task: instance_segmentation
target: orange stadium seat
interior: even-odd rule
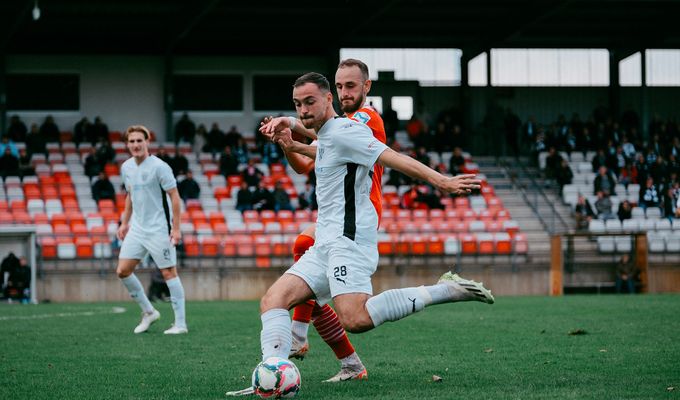
[[[215,235],[221,238],[229,234],[228,229],[226,222],[216,222],[216,223],[212,225],[213,233]]]
[[[444,254],[444,242],[440,235],[431,235],[428,237],[427,248],[427,253],[433,255],[437,255]]]
[[[430,210],[429,211],[429,220],[432,222],[438,221],[442,221],[446,218],[444,210],[438,209],[432,209]]]
[[[469,208],[469,201],[467,198],[463,197],[456,197],[454,200],[454,205],[456,209],[463,210]]]
[[[86,225],[84,224],[76,223],[71,226],[71,233],[76,237],[85,237],[89,236],[89,232]]]
[[[225,218],[224,214],[220,211],[212,211],[208,214],[210,223],[213,227],[217,224],[221,223],[224,224],[225,222]]]
[[[236,253],[238,256],[251,257],[255,254],[254,247],[252,236],[247,234],[240,234],[238,235],[234,235],[235,242],[236,246]]]
[[[446,209],[445,212],[445,217],[447,221],[455,222],[459,222],[460,221],[462,217],[460,216],[462,215],[460,211],[455,209]]]
[[[478,253],[487,255],[495,253],[495,245],[494,238],[493,234],[487,233],[478,233],[476,234],[478,249]]]
[[[77,258],[93,258],[93,242],[91,238],[87,237],[77,237],[75,240],[76,252]]]
[[[526,254],[528,251],[528,242],[527,235],[524,233],[518,233],[513,236],[514,243],[514,249],[516,253],[522,254]]]
[[[395,241],[393,235],[385,234],[379,235],[378,246],[378,250],[380,255],[390,255],[394,254],[395,248]]]
[[[53,237],[43,236],[39,238],[40,250],[43,258],[51,259],[57,257],[57,242]]]
[[[282,210],[277,213],[277,218],[280,224],[291,222],[293,221],[293,212],[288,210]]]
[[[257,211],[253,210],[247,210],[242,213],[244,223],[257,222],[261,221],[260,220],[260,215]]]
[[[512,244],[510,235],[504,232],[499,232],[495,234],[495,250],[497,254],[510,254],[512,251]]]
[[[477,252],[477,241],[475,235],[467,233],[459,234],[459,239],[461,246],[460,246],[463,254],[473,254]]]
[[[218,188],[214,188],[214,195],[218,202],[223,199],[232,197],[231,196],[230,189],[226,187],[216,187]]]
[[[201,257],[217,257],[219,254],[219,242],[220,242],[218,238],[213,236],[209,236],[203,238],[201,245]]]
[[[427,248],[428,246],[425,237],[420,235],[412,235],[410,241],[410,246],[411,254],[416,255],[422,256],[427,254]]]
[[[221,251],[222,256],[229,257],[235,257],[237,253],[236,246],[236,242],[233,236],[224,236],[221,243],[222,247],[222,253]]]
[[[503,230],[503,226],[501,222],[497,221],[486,221],[485,224],[485,230],[488,232],[499,232]]]
[[[275,212],[271,210],[262,210],[260,214],[260,221],[264,224],[275,221],[277,217]]]
[[[312,221],[312,219],[310,211],[306,210],[296,210],[294,213],[294,217],[295,221],[299,223],[302,222],[307,222]]]
[[[184,235],[182,239],[183,241],[183,245],[186,256],[191,257],[196,257],[200,256],[200,247],[197,238],[193,235]]]
[[[4,211],[6,212],[0,212],[0,224],[11,224],[15,221],[14,220],[12,213],[8,212]]]

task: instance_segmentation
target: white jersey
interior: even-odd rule
[[[163,234],[168,235],[170,231],[172,218],[172,212],[166,191],[176,187],[176,181],[169,165],[154,155],[150,155],[138,166],[133,156],[122,164],[121,175],[127,191],[131,197],[132,207],[132,213],[130,227],[132,231],[145,234]]]
[[[321,244],[335,240],[344,236],[360,245],[373,246],[377,245],[378,214],[370,199],[372,182],[373,166],[387,146],[374,137],[370,128],[359,122],[343,117],[337,117],[327,121],[319,131],[315,164],[317,202],[319,206],[316,235],[316,242]]]

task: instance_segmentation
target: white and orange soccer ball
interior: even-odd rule
[[[277,357],[270,357],[257,365],[252,375],[252,384],[256,394],[262,398],[280,399],[281,398],[294,398],[300,389],[301,381],[300,374],[298,368],[290,361],[286,359]]]

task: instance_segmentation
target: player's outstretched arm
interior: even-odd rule
[[[127,234],[129,227],[129,221],[131,217],[132,213],[132,204],[129,192],[125,199],[125,205],[124,210],[121,217],[121,222],[116,235],[119,240],[123,240]]]
[[[481,181],[471,174],[461,175],[450,177],[443,175],[414,159],[410,157],[394,151],[388,148],[378,157],[378,162],[384,166],[395,169],[411,177],[425,181],[431,184],[436,188],[444,192],[460,195],[465,195],[481,187]]]
[[[316,145],[309,145],[293,140],[292,138],[290,129],[286,128],[281,131],[272,134],[268,137],[275,143],[279,144],[285,153],[294,153],[305,156],[313,162],[316,157]]]
[[[180,228],[181,216],[181,200],[177,188],[168,189],[166,193],[170,196],[173,215],[172,227],[170,234],[170,238],[173,245],[177,245],[181,240],[181,232]]]
[[[262,133],[271,134],[275,133],[287,128],[293,132],[316,141],[317,136],[314,130],[305,128],[301,121],[293,117],[275,117],[277,118],[268,117],[261,125],[260,130]]]

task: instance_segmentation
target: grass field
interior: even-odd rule
[[[314,331],[311,335],[311,351],[305,360],[296,362],[302,375],[301,399],[680,399],[680,295],[610,296],[530,297],[499,298],[494,306],[467,303],[437,306],[399,322],[387,324],[371,332],[351,337],[369,372],[369,381],[322,385],[321,381],[337,372],[338,363]],[[173,320],[169,304],[158,305],[163,317],[147,334],[133,335],[132,331],[139,318],[138,306],[131,302],[112,304],[48,304],[36,306],[0,305],[0,399],[224,399],[224,392],[249,386],[251,371],[259,360],[259,322],[257,302],[188,302],[190,335],[167,337],[161,333]],[[124,307],[127,311],[113,314],[112,307]],[[432,382],[433,374],[443,377],[442,382]],[[579,329],[585,334],[568,334]]]

